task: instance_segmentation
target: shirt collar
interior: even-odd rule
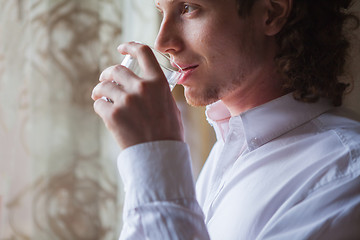
[[[226,107],[225,104],[219,101],[206,107],[206,113],[207,119],[214,128],[218,139],[219,140],[225,141],[227,134],[232,131],[238,129],[244,132],[245,139],[250,151],[251,151],[274,139],[299,126],[313,119],[323,113],[333,108],[328,100],[324,99],[320,99],[317,103],[305,103],[294,99],[291,93],[281,97],[242,113],[239,116],[231,117],[230,113]]]

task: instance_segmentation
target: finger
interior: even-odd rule
[[[141,79],[134,73],[129,69],[121,65],[115,65],[105,69],[100,76],[99,82],[103,82],[108,81],[114,82],[118,85],[120,85],[125,89],[132,89],[132,85],[137,81]]]
[[[133,42],[122,44],[118,47],[118,51],[122,54],[129,54],[133,57],[137,59],[138,62],[140,67],[146,75],[147,76],[152,77],[159,76],[159,74],[163,74],[159,64],[156,59],[150,47],[146,45],[134,42]]]
[[[106,81],[104,82],[102,82],[96,85],[92,92],[92,94],[91,98],[95,101],[102,98],[104,100],[107,98],[112,100],[114,101],[124,92],[122,86],[120,86],[112,82]],[[104,97],[106,98],[104,99],[103,97]]]
[[[141,81],[141,80],[137,75],[127,68],[121,65],[117,65],[113,67],[111,73],[111,78],[116,84],[120,85],[127,91],[132,91],[139,81]]]
[[[112,106],[112,104],[101,98],[95,101],[93,105],[94,110],[104,121],[105,123],[106,117],[111,110]]]
[[[114,67],[115,66],[111,66],[109,67],[104,70],[103,71],[100,75],[99,80],[101,82],[106,81],[110,81],[114,80],[112,78],[112,71]]]

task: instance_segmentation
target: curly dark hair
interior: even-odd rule
[[[339,77],[344,75],[344,70],[348,49],[350,44],[344,33],[344,27],[350,20],[352,29],[356,29],[359,24],[359,19],[354,15],[348,11],[352,4],[352,0],[293,0],[292,10],[282,30],[276,35],[276,39],[278,46],[278,52],[274,59],[279,72],[285,79],[284,88],[294,91],[294,98],[306,102],[316,102],[321,96],[330,99],[335,106],[340,106],[342,103],[343,96],[350,84],[346,83],[340,82]],[[237,0],[239,15],[246,16],[251,10],[253,5],[256,0]]]

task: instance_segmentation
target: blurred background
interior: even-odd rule
[[[159,16],[151,0],[0,0],[0,240],[26,239],[47,240],[117,239],[121,230],[123,197],[122,184],[117,172],[116,161],[119,150],[98,116],[94,113],[90,96],[93,88],[97,83],[100,72],[109,65],[118,64],[122,58],[115,48],[122,42],[134,40],[153,45],[159,25]],[[196,178],[215,140],[213,131],[205,120],[204,109],[189,107],[184,100],[182,86],[177,86],[173,91],[184,120],[186,140],[189,144],[192,154],[194,174]],[[359,63],[360,57],[358,47],[354,47],[350,53],[348,64],[348,77],[354,81],[354,90],[346,99],[346,107],[360,113]],[[353,35],[353,41],[357,43],[360,36]],[[353,9],[360,10],[358,0]]]

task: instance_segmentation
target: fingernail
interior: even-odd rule
[[[99,77],[99,80],[100,82],[103,76],[103,73],[105,72],[102,72]]]

